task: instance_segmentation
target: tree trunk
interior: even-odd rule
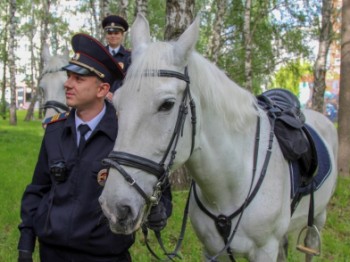
[[[129,2],[128,0],[120,0],[119,13],[119,15],[125,19],[126,21],[128,20],[127,9]]]
[[[50,20],[50,10],[51,0],[42,0],[42,16],[43,14],[42,20],[40,36],[40,54],[42,54],[44,44],[46,43],[48,34],[47,36],[48,27]],[[37,86],[37,91],[39,106],[39,119],[43,119],[43,97],[41,89]],[[37,82],[38,84],[40,81],[44,65],[43,57],[41,56],[40,55],[40,59],[39,68],[40,76]]]
[[[164,36],[165,40],[176,40],[185,30],[190,25],[193,20],[193,14],[194,10],[195,0],[167,0],[166,9],[167,16],[166,17],[166,27]],[[173,189],[189,189],[191,179],[187,173],[187,172],[184,166],[174,172],[169,179]]]
[[[251,55],[252,47],[251,49],[252,41],[252,35],[250,26],[251,20],[251,0],[246,0],[245,4],[244,15],[243,36],[244,36],[245,56],[245,67],[244,65],[245,82],[244,87],[251,92],[253,92],[252,79],[252,59]]]
[[[350,0],[343,0],[342,13],[341,41],[341,65],[340,82],[339,105],[338,127],[339,139],[338,169],[341,175],[350,175],[350,118],[348,112],[348,107],[350,104],[350,36]]]
[[[11,101],[10,106],[10,125],[17,125],[16,103],[16,75],[15,54],[14,50],[15,46],[16,24],[15,11],[16,13],[16,0],[11,0],[10,3],[10,9],[9,11],[10,15],[9,36],[9,42],[8,61],[10,76]]]
[[[34,114],[34,110],[37,97],[37,90],[34,79],[35,65],[34,45],[33,41],[34,39],[34,33],[35,35],[34,29],[36,28],[34,24],[30,32],[30,44],[31,60],[31,64],[30,83],[30,87],[32,91],[31,94],[31,101],[25,117],[24,121],[29,121],[33,119]],[[32,7],[31,14],[32,12],[32,18],[33,24],[35,20],[34,11]]]
[[[194,10],[195,0],[167,0],[166,5],[166,27],[164,37],[165,40],[176,40],[187,28],[193,20],[193,14]]]
[[[148,1],[149,0],[136,0],[136,14],[140,13],[141,14],[145,16],[146,17],[147,17]]]
[[[98,3],[100,11],[99,14],[99,16],[96,22],[96,38],[100,40],[99,41],[103,43],[105,39],[105,35],[104,30],[102,27],[102,21],[106,16],[110,15],[110,1],[108,0],[99,0],[99,3]],[[95,1],[91,1],[92,3]]]
[[[322,0],[322,23],[320,31],[319,44],[319,48],[317,58],[314,65],[314,87],[312,101],[312,108],[317,111],[323,113],[324,111],[324,94],[326,86],[325,77],[326,79],[326,68],[327,56],[332,39],[332,27],[331,16],[333,7],[332,0]]]
[[[5,97],[6,88],[7,80],[6,74],[7,70],[6,71],[8,60],[8,56],[6,51],[7,49],[7,43],[8,29],[8,24],[7,24],[4,29],[4,40],[3,49],[2,51],[4,55],[3,64],[3,72],[2,77],[3,75],[2,88],[1,102],[0,115],[2,116],[3,120],[5,120],[7,116],[7,107]]]
[[[216,13],[215,18],[214,25],[212,29],[212,35],[211,35],[207,51],[207,56],[213,63],[217,64],[219,56],[219,52],[221,45],[221,32],[224,27],[224,22],[225,12],[227,8],[227,0],[219,0],[217,1],[216,2]]]

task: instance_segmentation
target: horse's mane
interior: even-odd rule
[[[210,105],[225,122],[230,127],[237,131],[245,131],[255,119],[257,114],[255,107],[256,101],[254,96],[246,90],[240,87],[234,82],[227,77],[225,73],[212,63],[195,51],[190,54],[187,61],[190,80],[190,87],[193,94],[200,97],[201,107]],[[133,61],[126,76],[127,88],[123,88],[126,92],[141,88],[145,76],[142,72],[147,72],[147,70],[164,69],[179,71],[179,67],[175,65],[179,64],[178,58],[174,57],[174,51],[172,43],[160,42],[150,44],[145,50],[136,51],[133,55]],[[155,77],[153,81],[157,81]]]
[[[65,94],[63,86],[67,78],[66,74],[61,68],[68,64],[68,57],[65,55],[56,55],[48,58],[45,62],[42,74],[42,78],[40,79],[39,86],[44,90],[44,94],[45,100],[54,100],[60,102],[65,103]]]

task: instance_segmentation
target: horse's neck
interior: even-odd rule
[[[199,146],[200,150],[196,150],[192,158],[186,166],[199,187],[199,193],[200,197],[205,204],[220,211],[228,206],[232,206],[236,207],[242,204],[248,193],[249,187],[252,182],[254,151],[255,142],[257,117],[253,125],[243,132],[234,132],[226,128],[219,118],[211,119],[210,125],[203,125],[199,139]],[[261,130],[268,130],[261,132],[261,139],[266,141],[269,128],[269,124],[264,122],[261,127]],[[260,157],[258,166],[260,166],[262,157]],[[263,140],[262,144],[266,144]]]

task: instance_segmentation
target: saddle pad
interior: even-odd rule
[[[315,175],[309,184],[305,186],[301,186],[301,176],[298,161],[290,162],[289,166],[290,170],[291,188],[291,198],[295,197],[297,193],[301,193],[302,197],[310,193],[312,188],[315,192],[320,187],[330,174],[332,169],[330,156],[324,143],[320,137],[313,128],[305,124],[305,126],[311,135],[313,140],[315,144],[317,155],[318,163],[318,167]]]

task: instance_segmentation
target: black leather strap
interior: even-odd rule
[[[48,101],[44,104],[43,109],[48,109],[50,108],[54,109],[57,113],[61,113],[63,111],[69,111],[69,107],[67,105],[57,101],[54,100],[50,100]],[[58,110],[61,109],[62,111]]]
[[[122,166],[120,166],[118,162],[108,158],[102,160],[102,163],[110,166],[118,170],[120,174],[124,177],[127,182],[136,189],[145,200],[148,205],[152,204],[151,203],[150,197],[146,195],[146,194],[135,181],[124,169]]]
[[[113,151],[109,154],[108,158],[118,162],[121,165],[123,165],[140,169],[146,172],[154,175],[159,178],[164,172],[165,171],[163,166],[161,166],[157,163],[151,160],[135,155],[124,152],[117,151]]]

